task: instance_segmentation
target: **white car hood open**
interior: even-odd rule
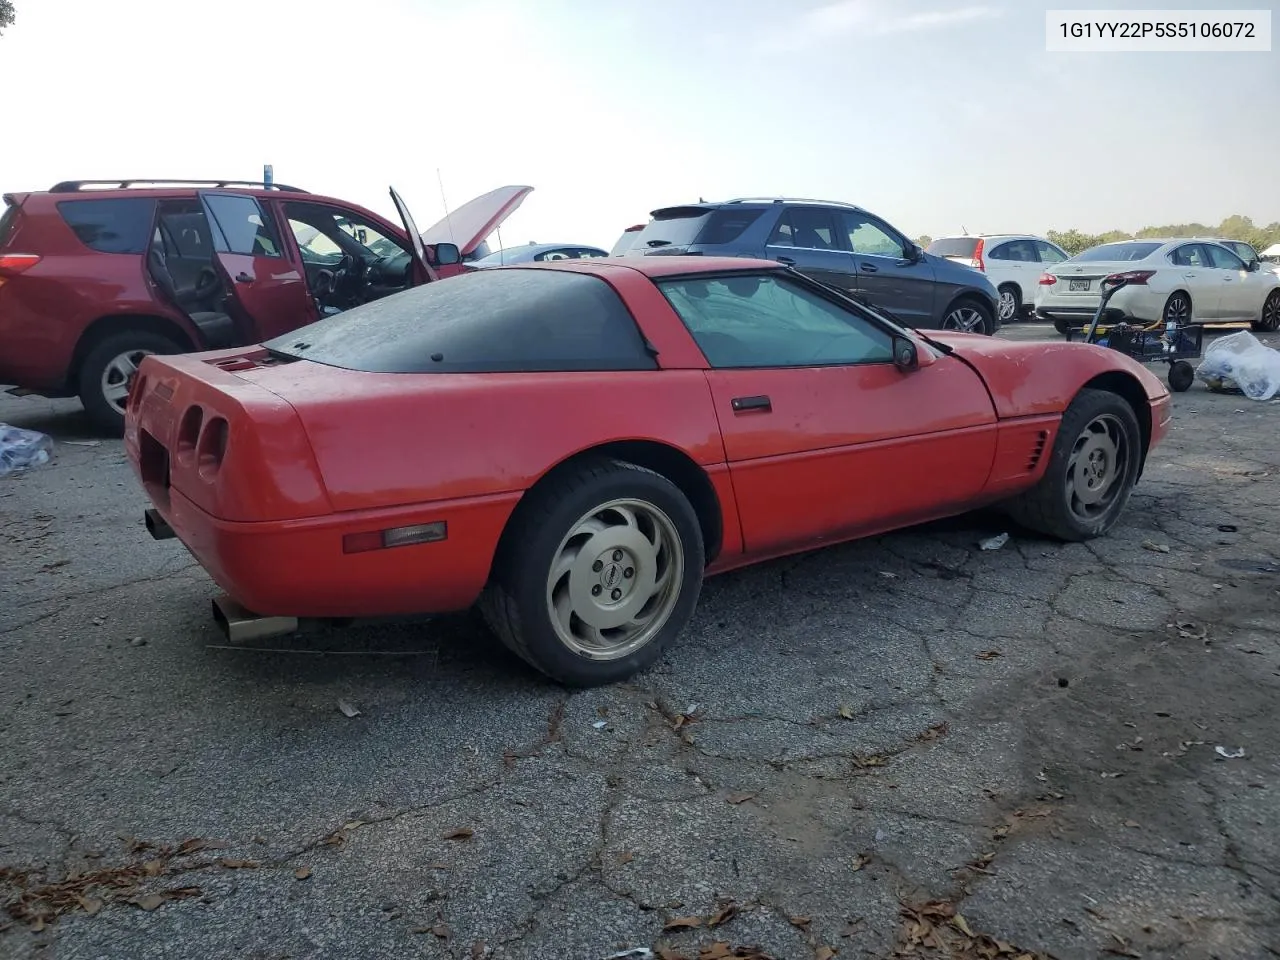
[[[474,252],[487,237],[513,213],[534,188],[526,185],[510,185],[497,188],[470,200],[422,232],[421,237],[425,245],[431,245],[447,242],[456,244],[464,258]]]

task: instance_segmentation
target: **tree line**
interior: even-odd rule
[[[0,0],[0,34],[3,33],[4,28],[12,24],[15,19],[14,9],[11,0]]]
[[[1146,227],[1134,233],[1118,230],[1113,230],[1098,234],[1089,234],[1073,229],[1062,231],[1049,230],[1045,236],[1073,256],[1098,244],[1123,240],[1166,237],[1211,237],[1248,242],[1260,253],[1272,245],[1280,242],[1280,221],[1263,226],[1255,225],[1250,217],[1232,214],[1215,227],[1196,222]],[[933,239],[925,234],[916,240],[923,247],[927,247]]]

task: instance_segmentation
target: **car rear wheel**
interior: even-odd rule
[[[1017,286],[1012,284],[1007,284],[999,287],[998,316],[1003,323],[1012,322],[1017,319],[1022,310],[1022,300],[1020,292]]]
[[[690,621],[700,592],[704,565],[704,544],[697,514],[678,487],[654,471],[616,460],[600,459],[579,465],[535,488],[520,505],[495,558],[493,575],[479,606],[488,625],[510,650],[550,678],[569,686],[589,687],[621,681],[650,666]]]
[[[1280,290],[1273,290],[1264,303],[1258,320],[1250,324],[1256,332],[1274,332],[1280,329]]]
[[[944,330],[991,335],[994,330],[994,318],[990,309],[975,299],[963,298],[951,305],[944,317],[941,325]]]
[[[155,354],[174,354],[182,352],[182,345],[161,334],[145,330],[133,330],[110,335],[90,350],[81,365],[77,392],[87,414],[95,426],[114,435],[120,435],[123,431],[125,405],[131,380],[144,356]]]
[[[1161,319],[1164,324],[1174,324],[1181,327],[1191,322],[1192,318],[1192,304],[1189,295],[1181,291],[1175,291],[1167,300],[1162,312]]]
[[[1083,541],[1104,535],[1116,524],[1136,483],[1142,455],[1140,427],[1131,405],[1122,397],[1107,390],[1084,389],[1075,397],[1063,416],[1044,476],[1036,486],[1005,505],[1014,520],[1027,528],[1067,541]]]

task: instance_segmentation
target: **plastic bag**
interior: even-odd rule
[[[53,448],[53,440],[48,436],[38,432],[17,428],[0,422],[0,476],[5,476],[28,468],[46,463],[50,460]]]
[[[1205,351],[1203,360],[1197,368],[1196,377],[1215,389],[1229,389],[1234,386],[1250,399],[1264,401],[1269,400],[1280,391],[1280,352],[1263,344],[1248,331],[1241,331],[1215,340]]]

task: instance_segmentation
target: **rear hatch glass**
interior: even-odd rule
[[[666,208],[655,211],[651,220],[640,233],[631,252],[648,254],[674,254],[683,252],[693,245],[719,245],[733,242],[764,212],[760,208],[716,207],[692,206]]]
[[[932,255],[947,258],[953,257],[963,259],[972,259],[980,238],[972,237],[959,237],[957,238],[944,238],[935,240],[926,248],[926,252]]]
[[[0,214],[0,248],[4,247],[16,224],[20,208],[6,197],[5,207]]]

